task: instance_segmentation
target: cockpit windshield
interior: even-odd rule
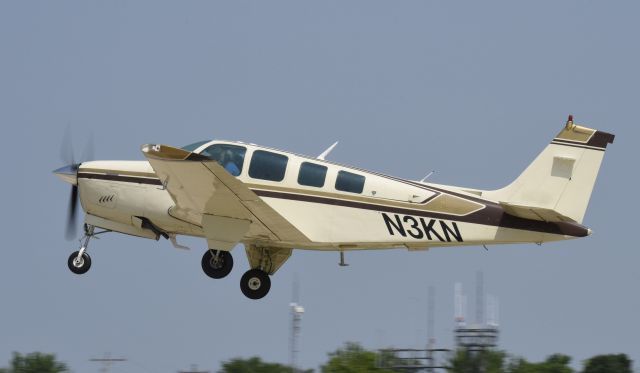
[[[203,145],[211,141],[212,140],[206,140],[202,141],[199,141],[182,147],[181,149],[191,152]]]
[[[233,176],[239,176],[242,172],[246,150],[245,147],[229,144],[221,144],[212,145],[201,151],[200,154],[215,160]]]

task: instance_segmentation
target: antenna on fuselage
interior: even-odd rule
[[[324,160],[325,160],[325,157],[336,147],[339,142],[340,141],[337,141],[334,143],[318,156],[317,155],[317,159]]]
[[[435,170],[433,170],[430,172],[420,180],[420,182],[424,182],[427,179],[433,174],[435,173]]]

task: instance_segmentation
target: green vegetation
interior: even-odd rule
[[[0,369],[0,373],[59,373],[68,372],[67,366],[63,363],[56,361],[54,354],[45,354],[38,352],[34,352],[24,355],[15,352],[11,361],[10,368]]]
[[[571,357],[561,354],[554,354],[548,357],[545,361],[537,363],[533,363],[518,357],[511,357],[503,351],[498,351],[491,350],[474,354],[464,351],[458,351],[449,362],[449,373],[478,373],[482,372],[489,373],[579,373],[570,367]],[[633,373],[631,360],[624,354],[616,355],[601,355],[595,356],[588,360],[584,364],[584,368],[580,373]]]
[[[571,357],[561,354],[553,354],[542,362],[534,363],[519,357],[512,356],[503,351],[491,350],[474,353],[458,349],[449,359],[447,363],[449,373],[633,373],[632,362],[626,354],[617,354],[597,355],[585,361],[583,370],[575,371],[570,367]],[[328,360],[320,369],[320,373],[396,373],[393,369],[380,367],[380,362],[384,361],[394,363],[393,356],[365,349],[357,343],[346,343],[344,346],[328,354]],[[64,373],[70,371],[65,364],[56,360],[55,355],[35,352],[24,355],[15,352],[8,368],[0,369],[0,373]],[[289,366],[277,363],[264,362],[259,356],[249,358],[235,358],[222,363],[217,373],[313,373],[313,369],[295,371]],[[418,363],[417,359],[409,363]]]
[[[448,366],[450,367],[449,372],[462,373],[505,373],[504,367],[507,357],[506,353],[499,351],[488,351],[473,353],[463,350],[458,350],[450,360]]]
[[[551,355],[541,362],[530,362],[523,358],[512,356],[503,351],[491,350],[476,353],[472,353],[462,350],[457,350],[446,363],[449,367],[448,373],[633,373],[631,360],[624,354],[595,356],[585,362],[583,371],[575,371],[570,367],[571,357],[561,354],[555,354]],[[380,367],[378,362],[383,361],[389,362],[393,365],[393,356],[382,356],[379,352],[367,350],[356,343],[347,343],[341,348],[328,354],[328,360],[320,369],[320,373],[396,373],[393,369]],[[256,361],[261,362],[257,357],[248,359],[235,359],[223,364],[223,369],[217,373],[292,373],[292,368],[278,364],[260,363],[266,365],[263,370],[259,364],[250,363]],[[231,370],[227,369],[229,363],[242,364],[247,364],[248,370]],[[313,370],[308,370],[300,373],[309,373]],[[405,370],[399,370],[396,372],[408,372]]]
[[[247,359],[236,358],[222,364],[222,368],[217,373],[293,373],[293,368],[277,363],[270,363],[264,362],[258,357],[254,357]],[[299,370],[294,373],[312,373],[314,370]]]
[[[613,372],[618,373],[632,373],[632,361],[624,354],[610,354],[608,355],[599,355],[587,360],[584,368],[583,373],[609,373]]]
[[[321,367],[321,373],[367,373],[372,372],[383,373],[395,373],[391,370],[377,368],[378,352],[368,351],[364,349],[357,343],[346,343],[344,347],[337,350],[329,354],[329,361]]]

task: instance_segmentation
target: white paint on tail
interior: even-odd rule
[[[589,142],[594,136],[606,137],[609,142],[613,142],[613,135],[574,125],[569,121],[566,127],[511,184],[501,189],[483,192],[484,197],[500,202],[508,213],[519,216],[548,221],[561,221],[570,220],[582,223],[604,154],[604,148]],[[574,140],[571,136],[583,138]]]

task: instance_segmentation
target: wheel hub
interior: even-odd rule
[[[209,263],[212,268],[215,269],[219,269],[223,267],[224,263],[224,259],[220,256],[216,258],[215,256],[213,257],[212,257]]]
[[[248,286],[250,289],[255,291],[259,289],[260,288],[262,283],[260,279],[256,277],[252,277],[248,282]]]
[[[84,259],[82,258],[75,258],[73,261],[73,265],[77,268],[81,268],[84,264]]]

